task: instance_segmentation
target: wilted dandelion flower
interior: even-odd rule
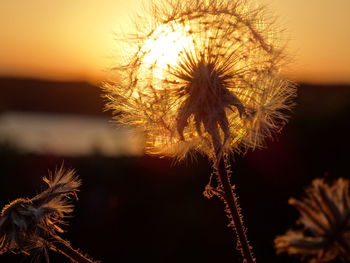
[[[239,151],[252,147],[261,146],[265,137],[280,129],[286,121],[286,114],[292,105],[291,100],[295,94],[295,87],[279,75],[283,57],[283,48],[277,38],[277,31],[267,19],[262,8],[254,8],[243,0],[200,0],[176,1],[154,2],[150,14],[138,17],[135,22],[136,30],[127,40],[128,47],[123,50],[125,59],[116,69],[120,78],[118,82],[103,85],[109,101],[107,107],[115,112],[118,122],[139,127],[146,131],[146,152],[182,158],[188,153],[193,151],[202,152],[213,158],[213,143],[219,145],[223,152]]]
[[[337,258],[344,262],[350,262],[350,207],[349,180],[340,178],[331,185],[326,184],[323,179],[315,179],[306,191],[307,195],[302,202],[291,198],[288,202],[299,210],[301,216],[298,223],[303,227],[299,230],[289,230],[284,236],[278,236],[275,240],[275,245],[278,253],[298,254],[312,262],[328,262]]]
[[[49,261],[47,252],[48,248],[57,251],[67,256],[74,262],[83,262],[92,263],[94,262],[77,251],[73,250],[68,242],[60,238],[57,234],[63,232],[60,225],[65,224],[64,220],[68,214],[73,211],[73,207],[70,203],[71,198],[77,198],[78,187],[81,185],[80,179],[74,175],[74,170],[66,170],[62,167],[55,172],[42,180],[47,184],[48,188],[31,199],[25,198],[20,198],[15,200],[4,207],[1,213],[0,220],[0,254],[8,252],[29,254],[33,251],[44,251],[47,262]]]

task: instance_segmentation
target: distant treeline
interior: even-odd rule
[[[59,113],[82,114],[95,115],[108,114],[103,112],[104,103],[101,97],[101,91],[98,86],[96,86],[83,82],[63,82],[29,79],[4,78],[0,78],[0,113],[6,111],[31,111],[38,112]]]
[[[83,82],[64,82],[30,79],[6,78],[0,78],[0,113],[6,111],[32,111],[37,112],[62,113],[92,115],[100,115],[111,116],[111,114],[104,112],[104,103],[101,97],[102,93],[99,87]],[[321,85],[299,84],[297,103],[296,111],[301,111],[305,114],[319,114],[320,118],[324,114],[331,114],[335,111],[342,111],[350,107],[350,85]]]

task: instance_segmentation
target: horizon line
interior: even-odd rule
[[[0,74],[0,79],[6,79],[29,80],[36,81],[49,82],[72,83],[86,83],[95,86],[100,86],[102,82],[106,82],[110,80],[106,79],[98,79],[74,78],[69,78],[71,77],[64,78],[56,77],[58,78],[52,77],[46,77],[44,76],[40,77],[36,76],[14,75],[10,74],[3,74],[5,75]],[[330,86],[350,86],[350,80],[349,82],[343,81],[321,81],[297,80],[290,80],[293,82],[299,85],[307,85]]]

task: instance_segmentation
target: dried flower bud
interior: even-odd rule
[[[182,159],[188,152],[197,151],[213,157],[213,143],[219,145],[223,152],[237,152],[262,145],[265,137],[280,129],[286,121],[286,114],[292,105],[291,101],[295,94],[295,86],[280,76],[280,69],[284,55],[272,23],[267,20],[263,8],[252,8],[245,0],[204,0],[170,1],[154,2],[150,16],[141,16],[135,21],[136,31],[128,41],[129,49],[125,51],[126,62],[116,67],[120,81],[103,85],[108,99],[107,109],[112,109],[120,123],[141,127],[146,133],[146,149],[147,153],[174,156]]]
[[[8,252],[29,254],[30,250],[37,249],[46,250],[50,245],[50,238],[58,232],[63,232],[60,226],[68,213],[72,212],[73,208],[69,201],[69,197],[76,197],[76,193],[81,183],[79,179],[74,174],[74,170],[66,170],[62,167],[52,175],[50,174],[48,178],[43,178],[44,182],[49,186],[46,190],[31,199],[26,199],[20,198],[15,200],[3,208],[0,219],[0,254]]]
[[[323,179],[315,179],[306,191],[307,196],[302,202],[294,199],[290,199],[289,203],[299,210],[301,216],[299,221],[303,228],[302,230],[289,230],[284,236],[278,236],[275,240],[275,246],[278,253],[298,254],[310,260],[308,262],[328,262],[337,258],[345,262],[349,262],[350,258],[350,207],[349,180],[340,178],[331,185],[326,184]]]

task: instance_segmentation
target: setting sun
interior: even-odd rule
[[[185,49],[191,48],[192,43],[192,39],[189,35],[190,28],[187,24],[185,27],[179,24],[175,24],[171,25],[159,25],[150,38],[146,40],[143,46],[140,51],[143,55],[142,61],[143,67],[153,67],[153,73],[158,79],[162,80],[165,78],[164,73],[167,68],[176,65],[179,59],[179,53]]]

